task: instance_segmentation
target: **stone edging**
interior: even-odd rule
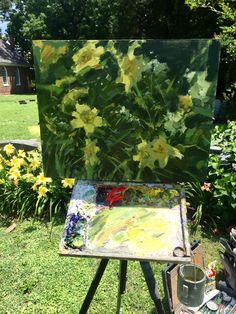
[[[40,142],[34,139],[30,139],[32,140],[1,140],[0,143],[0,147],[4,147],[7,144],[12,144],[17,150],[22,149],[26,151],[34,150],[40,146]]]

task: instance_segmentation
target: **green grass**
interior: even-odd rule
[[[0,140],[31,139],[35,137],[29,132],[28,127],[38,125],[38,111],[37,106],[36,95],[11,95],[7,96],[0,96]],[[26,100],[28,104],[19,104],[18,100]],[[32,99],[33,101],[29,101]]]
[[[12,232],[8,234],[5,233],[6,226],[0,224],[0,312],[1,314],[8,313],[17,314],[28,313],[57,314],[55,313],[77,314],[81,305],[99,262],[97,259],[66,257],[62,257],[58,255],[58,245],[61,234],[63,230],[63,223],[57,224],[53,229],[50,237],[49,226],[45,223],[26,221],[18,224],[16,229]],[[123,313],[137,314],[154,313],[153,308],[153,304],[149,296],[145,282],[138,262],[129,262],[128,267],[128,273],[127,290],[123,300]],[[117,260],[109,262],[103,278],[91,305],[89,313],[98,314],[102,313],[111,314],[115,313],[118,282],[117,274],[119,265]],[[199,231],[194,237],[203,241],[204,252],[207,252],[206,263],[215,259],[219,259],[219,245],[216,237],[212,237],[201,231]],[[164,266],[157,263],[152,263],[155,274],[163,297],[163,290],[161,276],[161,270]]]

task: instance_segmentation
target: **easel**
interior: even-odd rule
[[[146,283],[151,297],[155,305],[156,310],[160,314],[164,314],[165,312],[161,301],[159,292],[158,288],[150,263],[144,261],[140,261],[140,265],[145,278]],[[91,302],[96,292],[98,286],[106,268],[109,261],[109,259],[102,259],[98,267],[89,289],[80,310],[79,314],[85,314],[88,310]],[[119,273],[119,284],[117,300],[117,305],[116,314],[122,314],[122,297],[124,294],[126,289],[127,273],[127,260],[120,260]]]
[[[156,40],[112,41],[82,41],[72,45],[67,42],[46,42],[36,41],[34,46],[36,78],[39,88],[39,100],[42,104],[41,117],[50,117],[59,110],[58,119],[50,121],[62,132],[52,132],[46,118],[41,119],[41,127],[46,130],[43,134],[44,164],[46,175],[52,177],[74,177],[91,180],[112,180],[117,187],[122,177],[129,182],[133,180],[159,182],[163,177],[174,182],[182,182],[203,177],[206,166],[202,161],[208,157],[207,141],[210,140],[210,124],[212,109],[219,57],[219,46],[217,42],[203,39],[197,40],[181,41],[183,42]],[[110,258],[120,259],[119,286],[117,302],[117,314],[121,312],[121,301],[126,289],[127,261],[133,259],[139,260],[150,294],[159,313],[164,313],[157,285],[149,261],[182,263],[191,261],[190,248],[186,248],[186,204],[184,195],[177,204],[172,203],[168,195],[168,204],[159,208],[160,217],[156,215],[157,203],[155,198],[154,204],[155,208],[148,213],[146,207],[152,208],[153,203],[144,202],[144,216],[137,216],[132,203],[127,212],[133,216],[127,219],[120,205],[121,215],[117,217],[106,215],[105,220],[111,217],[111,222],[120,219],[119,229],[115,228],[113,223],[108,224],[108,234],[117,235],[126,226],[126,237],[114,241],[113,237],[107,246],[107,234],[99,237],[105,239],[96,244],[96,235],[106,227],[98,222],[98,227],[91,238],[95,239],[95,243],[89,247],[89,219],[98,213],[92,187],[87,190],[84,186],[84,199],[76,194],[68,211],[64,233],[60,246],[60,254],[67,256],[93,257],[102,259],[81,308],[80,313],[86,314]],[[73,78],[76,92],[65,116],[65,96],[70,98],[73,88],[65,75]],[[108,74],[110,78],[101,89],[101,99],[108,99],[104,104],[93,95],[100,93],[94,82],[94,71],[98,73],[96,78],[102,87]],[[46,71],[43,65],[44,60],[43,56],[45,47],[51,47],[52,54],[56,54],[56,58],[47,62]],[[175,114],[181,117],[174,126],[173,131],[166,125]],[[61,59],[71,65],[63,75],[55,68],[61,69]],[[131,60],[133,69],[129,70],[130,66],[122,66],[131,51],[135,62]],[[80,94],[81,83],[77,78],[85,74],[89,76],[82,89],[87,91]],[[110,110],[111,106],[118,104],[126,111],[124,118],[120,116],[121,110]],[[52,83],[59,88],[54,96],[52,92],[48,93],[49,87]],[[116,162],[109,160],[109,154],[116,154],[117,148],[119,152]],[[138,231],[131,233],[133,237],[128,237],[129,226],[134,226]],[[152,216],[156,217],[154,221],[160,221],[163,215],[162,226],[153,224]],[[127,75],[134,84],[125,83],[123,72]],[[52,64],[55,71],[54,78],[44,73],[50,73]],[[136,236],[137,240],[134,248],[128,245]],[[84,54],[89,48],[91,55],[84,61]],[[127,127],[130,131],[120,137],[120,133]],[[100,155],[102,149],[106,149],[107,157]],[[89,206],[80,211],[87,199]],[[77,222],[81,223],[77,230],[73,230]],[[119,255],[123,248],[127,247],[125,254]],[[93,113],[89,123],[86,115]],[[156,240],[163,236],[158,247]],[[73,235],[78,243],[73,245]],[[69,128],[62,128],[60,121]],[[85,152],[89,146],[92,153]],[[78,152],[74,155],[75,148],[79,147]],[[107,142],[102,140],[108,134]],[[118,92],[111,93],[113,87]],[[110,71],[105,70],[107,66],[111,67]],[[123,98],[114,99],[120,94]],[[173,212],[163,213],[166,209]],[[141,237],[137,237],[138,232],[142,233]],[[58,98],[56,102],[49,98]],[[67,145],[68,135],[71,141]],[[169,228],[161,229],[166,224]],[[171,213],[173,220],[168,219]],[[149,250],[145,250],[151,242]],[[159,80],[165,83],[159,85]],[[102,126],[103,132],[98,131]],[[136,127],[138,132],[133,134]],[[127,171],[125,175],[119,173]],[[167,247],[167,243],[174,244]],[[92,76],[88,75],[91,69]],[[146,224],[139,223],[144,220]],[[192,158],[195,153],[197,158]],[[55,166],[51,167],[54,160]]]

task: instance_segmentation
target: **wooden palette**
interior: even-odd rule
[[[60,254],[65,255],[109,258],[142,260],[153,261],[165,261],[186,262],[190,262],[190,247],[188,241],[188,235],[186,227],[186,207],[184,195],[180,186],[149,184],[125,183],[114,186],[112,183],[100,183],[78,182],[73,191],[67,215],[64,232],[60,245]]]

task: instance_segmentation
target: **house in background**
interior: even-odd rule
[[[31,85],[31,81],[30,76],[31,78],[30,66],[28,62],[16,51],[14,45],[8,42],[6,42],[0,39],[0,95],[21,94],[26,93],[30,93],[32,90]]]

